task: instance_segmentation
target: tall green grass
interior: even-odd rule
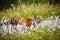
[[[13,11],[10,9],[3,11],[0,12],[0,19],[4,17],[2,16],[6,16],[7,18],[7,19],[12,17],[15,16],[21,16],[25,18],[27,18],[31,17],[35,15],[42,15],[44,19],[45,19],[51,16],[55,15],[59,15],[60,17],[60,6],[59,9],[57,5],[55,9],[51,4],[51,6],[47,4],[41,5],[43,4],[36,5],[32,4],[30,5],[26,5],[24,4],[22,5],[21,6],[16,9],[18,10],[13,10]],[[28,33],[23,35],[19,35],[17,34],[18,32],[14,34],[12,34],[6,33],[6,35],[0,34],[0,40],[60,40],[60,29],[56,28],[56,30],[54,31],[50,30],[49,32],[48,29],[49,28],[42,28],[44,29],[40,28],[39,29],[40,31],[38,31],[32,30]],[[42,31],[45,31],[43,32],[39,32]]]
[[[60,7],[56,6],[56,8],[54,8],[51,4],[51,6],[47,4],[43,4],[35,5],[34,4],[28,5],[23,4],[16,9],[18,10],[13,10],[12,12],[12,9],[10,9],[0,12],[0,20],[3,16],[7,16],[5,17],[10,18],[16,15],[19,16],[25,17],[26,18],[31,17],[35,15],[42,15],[43,17],[44,18],[49,17],[55,15],[59,15],[60,17]],[[15,8],[14,7],[14,9],[15,9]]]

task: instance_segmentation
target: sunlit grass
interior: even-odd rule
[[[45,27],[46,28],[40,28],[39,31],[34,30],[30,30],[30,32],[22,35],[18,35],[18,32],[17,32],[13,34],[6,33],[6,35],[0,35],[0,40],[59,40],[60,38],[60,29],[59,28],[55,28],[57,29],[53,31],[53,29],[52,29],[48,31],[49,28]]]
[[[58,7],[54,8],[52,7],[54,6],[50,6],[46,4],[44,5],[38,4],[40,5],[32,5],[34,4],[29,5],[25,5],[23,4],[22,6],[17,8],[17,10],[13,10],[13,12],[11,9],[5,10],[7,11],[0,12],[0,20],[3,16],[7,16],[5,17],[10,18],[16,15],[19,16],[21,16],[27,18],[31,17],[35,15],[42,15],[45,20],[46,18],[54,15],[57,14],[59,15],[60,13],[60,9]],[[6,33],[6,35],[0,34],[0,40],[60,40],[60,29],[56,28],[56,30],[54,31],[50,30],[49,32],[47,27],[44,28],[39,28],[38,30],[40,31],[30,30],[30,33],[29,33],[22,35],[18,35],[18,32],[14,34],[12,34]],[[43,32],[42,33],[42,31],[43,31]]]
[[[60,12],[60,8],[56,7],[55,9],[54,7],[47,4],[43,5],[44,4],[34,5],[35,4],[28,5],[22,4],[21,6],[16,9],[18,10],[13,10],[13,11],[10,9],[6,10],[3,12],[4,11],[0,12],[0,19],[4,16],[8,16],[6,17],[10,18],[16,15],[21,16],[26,18],[31,17],[35,15],[42,15],[44,18],[49,17],[55,14],[58,14],[58,16]]]

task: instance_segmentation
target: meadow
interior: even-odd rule
[[[0,11],[0,20],[3,16],[7,16],[7,18],[11,18],[13,16],[18,15],[16,16],[21,16],[26,18],[31,17],[35,15],[42,15],[43,17],[44,18],[49,17],[54,15],[59,16],[60,16],[60,6],[58,4],[54,9],[54,6],[53,5],[45,4],[37,4],[39,5],[33,4],[29,5],[21,4],[23,5],[19,5],[17,9],[15,11],[15,7],[13,7],[13,12],[11,8],[7,10],[3,11]]]
[[[54,9],[53,5],[43,4],[33,5],[35,4],[27,5],[24,4],[20,6],[19,5],[16,11],[14,6],[13,12],[12,9],[9,9],[4,11],[0,11],[0,20],[5,16],[6,17],[8,18],[6,19],[12,18],[14,16],[21,16],[25,18],[28,18],[33,16],[36,15],[40,16],[40,14],[43,18],[43,20],[47,20],[46,19],[51,17],[52,16],[60,16],[59,13],[60,15],[60,6],[57,5]],[[60,29],[57,27],[50,29],[49,30],[50,26],[49,27],[47,26],[43,27],[45,28],[41,27],[38,27],[40,28],[33,30],[31,30],[27,33],[22,35],[20,34],[19,36],[18,32],[17,32],[13,34],[5,33],[7,34],[1,34],[0,32],[0,40],[60,40]],[[0,22],[1,22],[2,21],[0,21]]]

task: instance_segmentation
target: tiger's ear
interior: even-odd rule
[[[34,15],[34,19],[38,18],[37,17],[37,15]]]

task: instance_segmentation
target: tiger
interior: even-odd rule
[[[7,26],[8,24],[17,25],[17,24],[24,25],[30,27],[32,25],[39,24],[41,21],[41,17],[39,16],[35,16],[37,15],[34,16],[29,18],[25,18],[20,16],[15,16],[11,18],[11,19],[6,22]]]

